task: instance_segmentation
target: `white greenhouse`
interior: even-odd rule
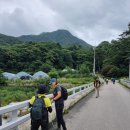
[[[31,79],[33,77],[31,75],[25,72],[20,72],[16,74],[17,77],[21,79]]]
[[[50,77],[44,72],[40,71],[38,72],[37,72],[33,75],[33,79],[46,78]]]
[[[16,74],[5,72],[1,74],[7,79],[12,80],[13,78],[13,80],[18,78],[16,75]]]

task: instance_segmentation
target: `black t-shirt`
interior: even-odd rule
[[[59,99],[55,100],[55,105],[58,106],[64,106],[64,101],[62,97],[62,95]],[[55,88],[53,93],[54,97],[56,97],[58,93],[58,91],[63,91],[62,90],[62,89],[60,85],[57,85],[56,88]],[[63,92],[61,92],[61,93],[62,93]]]

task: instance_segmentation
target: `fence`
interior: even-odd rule
[[[0,115],[2,115],[6,113],[9,113],[10,117],[7,123],[6,123],[1,126],[0,125],[0,130],[18,130],[18,126],[23,123],[29,120],[30,120],[30,115],[28,114],[21,117],[18,117],[17,111],[20,109],[27,107],[28,107],[29,100],[28,100],[26,101],[25,101],[13,104],[8,105],[4,107],[1,107],[0,110]],[[90,92],[94,87],[93,88],[93,83],[89,84],[87,84],[80,86],[69,89],[66,90],[70,93],[70,94],[68,98],[72,98],[78,94],[79,94],[84,91]],[[53,94],[49,94],[49,95],[46,96],[49,97]]]

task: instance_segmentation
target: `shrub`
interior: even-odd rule
[[[78,71],[75,70],[68,67],[66,67],[64,70],[61,71],[59,71],[59,75],[60,77],[67,77],[68,78],[68,77],[75,77],[75,75],[77,75],[78,74]],[[76,77],[77,77],[77,76]]]
[[[111,77],[115,77],[116,75],[116,77],[120,75],[119,68],[115,66],[112,67],[114,68],[112,68],[108,71],[107,76]]]
[[[47,73],[53,68],[52,66],[46,63],[44,63],[40,68],[40,70],[42,70]]]
[[[50,78],[41,78],[39,79],[35,79],[34,82],[36,87],[38,86],[36,85],[45,84],[49,84],[50,80]]]
[[[82,64],[80,67],[80,73],[86,76],[90,74],[90,71],[88,66],[86,65],[88,64]]]
[[[5,85],[3,86],[7,85],[7,80],[2,74],[1,72],[0,74],[0,86]]]
[[[105,65],[107,66],[103,67],[102,72],[103,75],[108,77],[119,76],[120,75],[119,70],[119,68],[113,65]]]
[[[55,77],[53,78],[58,78],[59,76],[58,71],[57,71],[54,69],[49,72],[49,75],[51,78]]]

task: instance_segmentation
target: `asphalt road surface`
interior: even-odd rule
[[[130,90],[126,88],[123,87],[117,83],[113,84],[109,81],[108,85],[105,85],[100,88],[100,96],[99,98],[95,98],[95,92],[92,93],[83,99],[78,103],[70,110],[69,109],[69,113],[64,116],[68,130],[130,130]]]

